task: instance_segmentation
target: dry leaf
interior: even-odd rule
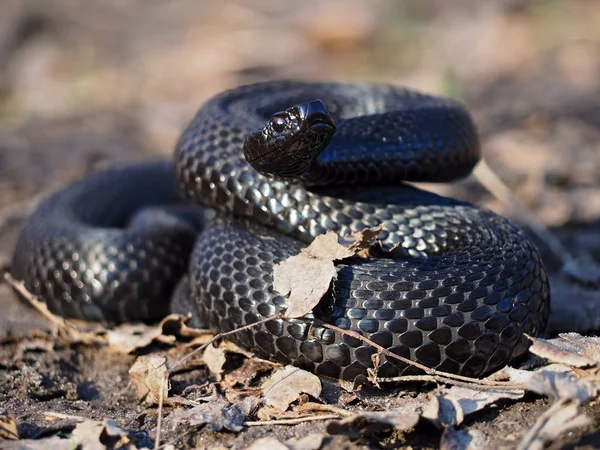
[[[483,432],[476,430],[460,430],[454,427],[447,427],[442,434],[440,445],[440,450],[478,450],[487,448],[487,438]]]
[[[560,435],[571,429],[585,426],[593,423],[585,414],[579,413],[579,408],[577,402],[569,399],[563,399],[555,403],[539,417],[534,426],[528,431],[519,444],[518,450],[541,450],[546,447],[546,443],[551,442]]]
[[[71,438],[83,448],[92,450],[104,450],[109,441],[114,448],[121,448],[126,446],[131,443],[128,432],[120,427],[114,420],[107,420],[103,422],[89,420],[77,425],[73,431]]]
[[[561,337],[549,340],[538,338],[530,337],[534,344],[529,348],[530,352],[535,354],[550,361],[564,364],[575,367],[589,367],[597,365],[599,360],[590,359],[584,352],[584,346],[583,341],[579,346],[573,337],[578,335],[574,333],[568,336],[572,339],[570,341]],[[590,346],[589,340],[585,345]]]
[[[319,302],[330,286],[332,280],[336,275],[336,270],[332,261],[311,258],[305,255],[301,254],[291,257],[275,266],[273,270],[274,283],[272,288],[285,296],[289,294],[288,307],[285,315],[290,318],[299,318],[309,313]]]
[[[222,397],[215,394],[206,402],[189,409],[178,408],[168,417],[173,429],[182,421],[188,422],[190,426],[198,427],[203,425],[211,431],[219,431],[226,430],[236,432],[242,430],[244,422],[251,409],[251,401],[245,404],[231,404]]]
[[[146,347],[151,344],[154,340],[160,337],[162,342],[173,344],[175,341],[175,336],[163,336],[161,327],[155,326],[150,326],[140,323],[135,324],[123,324],[118,326],[113,329],[107,331],[107,336],[109,348],[119,353],[128,354],[138,349]]]
[[[301,393],[306,393],[318,399],[321,392],[321,381],[317,376],[304,370],[291,366],[287,366],[282,369],[274,373],[262,386],[264,393],[263,403],[267,405],[273,406],[283,411],[287,409],[291,403],[298,399]]]
[[[355,251],[351,248],[354,244],[354,242],[346,243],[346,245],[340,242],[341,240],[338,234],[332,231],[327,231],[326,233],[316,237],[308,247],[304,248],[301,252],[308,257],[314,259],[329,260],[329,261],[345,259],[354,255]]]
[[[150,404],[157,404],[161,395],[161,388],[164,401],[168,396],[168,369],[165,357],[155,355],[139,356],[130,369],[128,374],[131,376],[138,399]]]
[[[307,436],[297,439],[290,439],[286,441],[286,445],[292,450],[317,450],[321,448],[327,436],[321,433],[312,433]]]
[[[275,367],[280,366],[271,362],[256,358],[246,358],[242,365],[237,369],[225,375],[225,380],[231,387],[239,384],[243,386],[247,386],[259,375],[264,372],[271,370]]]
[[[584,404],[598,394],[598,385],[577,377],[568,367],[560,365],[554,365],[535,372],[532,375],[527,381],[526,385],[528,390],[550,397],[555,400],[562,399],[569,399],[580,405]]]
[[[213,345],[209,345],[203,352],[202,360],[207,366],[211,373],[219,376],[219,380],[223,370],[223,366],[226,361],[225,352],[220,348],[214,347]]]
[[[291,448],[272,437],[266,437],[257,440],[253,442],[250,446],[249,446],[244,450],[262,450],[266,449],[273,450],[288,450]]]
[[[93,420],[86,420],[75,427],[72,432],[43,439],[12,441],[12,445],[3,445],[2,449],[49,449],[70,450],[74,448],[81,448],[87,450],[104,450],[107,448],[136,448],[133,442],[134,440],[130,433],[122,428],[114,420],[106,420],[102,422]],[[144,445],[149,446],[151,442],[145,442]]]
[[[162,319],[158,326],[162,331],[163,334],[187,338],[194,338],[199,336],[210,335],[215,334],[209,330],[198,329],[187,326],[186,323],[189,319],[189,318],[180,314],[171,314]]]
[[[471,389],[457,386],[454,386],[449,389],[444,389],[433,397],[423,413],[423,416],[444,426],[453,426],[460,425],[463,421],[465,416],[481,409],[495,402],[500,399],[519,399],[523,397],[525,391],[510,391],[482,390]]]
[[[382,226],[358,232],[346,239],[340,238],[336,233],[329,231],[325,234],[316,237],[313,242],[298,255],[293,256],[275,266],[273,272],[273,289],[285,296],[289,294],[288,307],[286,313],[287,318],[299,318],[309,313],[319,302],[322,297],[329,289],[331,282],[337,274],[333,261],[354,256],[358,251],[373,243]]]
[[[573,345],[577,351],[580,351],[582,355],[587,357],[597,363],[600,362],[600,337],[596,336],[583,336],[577,333],[560,333],[559,338]]]
[[[357,414],[343,419],[339,421],[332,421],[327,426],[327,432],[331,434],[343,434],[347,435],[352,439],[368,436],[394,428],[402,431],[415,427],[419,420],[420,416],[417,412],[408,412],[404,410],[375,411],[363,411]]]
[[[14,440],[18,440],[19,438],[17,423],[14,417],[9,414],[0,414],[0,439]]]

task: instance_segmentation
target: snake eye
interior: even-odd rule
[[[280,132],[284,130],[287,122],[285,118],[279,117],[274,117],[271,121],[271,125],[274,131],[276,132]]]

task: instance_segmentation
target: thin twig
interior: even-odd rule
[[[66,320],[55,315],[49,311],[47,306],[44,302],[40,301],[38,297],[30,292],[26,289],[23,282],[12,277],[12,276],[7,270],[3,275],[4,280],[13,288],[33,307],[48,320],[53,324],[60,329],[67,329],[73,327]]]
[[[483,380],[459,375],[440,371],[428,367],[421,364],[398,355],[394,353],[356,332],[342,329],[336,326],[324,322],[318,321],[319,326],[325,327],[360,340],[374,347],[379,351],[388,357],[397,359],[407,364],[418,368],[427,374],[432,376],[461,381],[478,385],[482,385],[490,387],[502,386],[502,384],[489,380]]]
[[[158,407],[158,413],[157,424],[156,429],[157,427],[154,449],[158,449],[160,447],[160,443],[163,409],[163,404],[165,393],[166,384],[168,379],[169,373],[165,372],[162,378],[159,392]]]
[[[433,382],[441,384],[448,384],[478,390],[489,390],[516,391],[525,391],[525,386],[521,383],[515,383],[503,382],[487,385],[475,384],[472,382],[465,382],[441,376],[425,375],[418,375],[414,376],[406,376],[392,377],[376,378],[377,382]]]
[[[291,419],[279,419],[263,421],[248,421],[244,422],[244,425],[249,426],[257,426],[280,425],[292,425],[305,422],[321,420],[337,419],[341,418],[337,415],[333,414],[328,414],[326,415],[313,415],[307,416]]]
[[[284,317],[282,313],[278,313],[270,317],[257,322],[240,327],[229,331],[216,334],[212,339],[201,346],[197,348],[184,357],[179,360],[172,365],[168,372],[170,375],[177,368],[210,345],[226,336],[231,335],[236,333],[253,327],[258,326],[264,323]]]
[[[78,330],[77,327],[65,319],[58,316],[52,313],[44,302],[39,299],[39,297],[29,291],[24,285],[23,281],[17,280],[6,270],[2,275],[3,280],[14,289],[35,309],[44,317],[54,325],[56,326],[59,332],[63,332],[66,336],[74,340],[89,343],[102,344],[106,344],[106,339],[93,333]]]
[[[111,407],[115,407],[116,406],[118,402],[124,394],[126,392],[130,389],[133,384],[133,380],[131,379],[130,379],[126,387],[120,391],[118,392],[116,397],[111,403]]]
[[[334,405],[327,404],[323,404],[312,402],[308,402],[300,405],[300,412],[312,412],[316,411],[334,413],[338,415],[338,416],[347,417],[355,415],[355,413],[342,408],[340,408]]]
[[[93,419],[87,417],[62,413],[50,411],[47,411],[43,413],[45,417],[61,419],[74,420],[79,422],[88,421],[86,420],[91,420]]]

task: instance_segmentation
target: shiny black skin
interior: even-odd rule
[[[43,202],[29,219],[17,243],[12,262],[12,276],[25,282],[25,287],[45,301],[52,312],[68,317],[95,320],[125,321],[130,320],[154,320],[167,314],[169,310],[169,299],[177,281],[186,271],[188,258],[197,232],[190,222],[166,205],[181,203],[181,196],[173,179],[171,165],[162,161],[100,172],[66,187]]]
[[[388,86],[284,81],[247,86],[228,91],[207,101],[181,136],[175,152],[174,173],[181,193],[193,203],[212,207],[222,216],[198,237],[189,261],[186,283],[180,283],[174,304],[178,312],[192,312],[195,320],[222,332],[269,317],[286,308],[286,299],[272,290],[272,267],[328,229],[345,234],[383,223],[382,244],[386,249],[397,245],[401,260],[348,261],[338,265],[338,276],[326,297],[310,316],[362,334],[398,354],[442,370],[478,376],[501,366],[527,348],[524,333],[535,335],[545,328],[549,310],[549,283],[536,249],[523,233],[508,220],[473,205],[442,197],[399,183],[403,180],[446,181],[468,174],[480,156],[477,135],[468,112],[459,103]],[[167,294],[187,263],[191,231],[186,219],[169,213],[157,225],[135,220],[133,228],[122,228],[137,208],[177,200],[167,164],[151,164],[102,173],[64,189],[40,207],[27,225],[14,253],[13,274],[46,300],[52,310],[71,317],[112,320],[152,319],[164,314]],[[240,344],[265,357],[305,367],[325,376],[352,379],[372,366],[373,349],[356,340],[303,320],[279,319],[231,336]],[[276,112],[320,98],[333,118],[336,130],[329,144],[300,176],[294,167],[291,178],[304,184],[289,183],[263,175],[250,166],[241,150],[251,130],[261,129]],[[379,376],[392,376],[413,371],[400,361],[382,357]],[[162,284],[163,275],[174,278]]]
[[[219,223],[205,232],[197,242],[190,261],[190,303],[179,312],[194,311],[204,323],[215,330],[226,331],[266,318],[286,309],[286,299],[272,289],[272,267],[329,229],[345,234],[383,223],[382,246],[388,249],[396,246],[401,259],[360,261],[338,264],[338,276],[328,295],[313,313],[316,318],[360,333],[396,353],[438,369],[475,376],[486,374],[526,351],[527,343],[523,333],[534,335],[545,329],[549,311],[549,284],[538,253],[524,233],[506,219],[480,208],[403,185],[402,181],[448,181],[468,174],[480,156],[477,134],[470,116],[460,103],[389,86],[331,83],[273,82],[238,88],[217,96],[202,107],[183,134],[176,149],[175,172],[184,193],[191,201],[215,208],[225,217],[236,216],[238,221]],[[352,379],[372,366],[373,347],[305,320],[277,320],[231,336],[237,343],[265,357],[300,366],[326,376]],[[278,161],[288,144],[297,152],[309,126],[299,112],[319,98],[331,113],[336,129],[328,146],[313,160],[313,149],[306,149],[311,164],[305,174],[292,163],[272,178],[251,168],[259,155]],[[393,376],[414,371],[396,359],[382,357],[379,376]],[[274,120],[288,106],[293,126],[273,130]],[[239,151],[245,141],[248,159]],[[283,182],[286,177],[303,184]],[[261,171],[270,161],[257,166]]]

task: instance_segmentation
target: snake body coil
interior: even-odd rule
[[[16,248],[12,273],[48,302],[51,309],[68,316],[110,320],[155,319],[166,312],[168,293],[187,268],[188,293],[174,302],[180,312],[192,311],[202,323],[222,332],[264,319],[286,309],[286,299],[272,289],[273,266],[328,229],[344,234],[383,224],[380,244],[387,249],[395,247],[401,258],[354,261],[337,265],[338,277],[311,316],[361,334],[401,356],[441,370],[478,376],[497,368],[526,350],[525,333],[534,335],[544,329],[549,311],[548,281],[536,249],[524,234],[506,219],[478,207],[404,185],[401,181],[448,181],[468,174],[480,156],[477,135],[467,110],[454,102],[389,86],[329,83],[272,82],[238,88],[218,95],[205,104],[181,136],[175,154],[175,180],[186,199],[215,209],[222,216],[201,233],[187,262],[195,230],[180,213],[166,212],[148,223],[131,216],[135,211],[178,200],[175,185],[166,163],[150,164],[97,174],[56,194],[31,217]],[[277,319],[232,335],[235,341],[264,357],[300,366],[327,376],[352,379],[372,368],[375,349],[355,339],[306,320]],[[378,376],[396,376],[413,370],[397,359],[382,357]],[[320,151],[304,152],[304,141],[320,141]],[[275,176],[260,174],[254,167]]]

